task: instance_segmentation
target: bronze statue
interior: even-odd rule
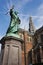
[[[14,8],[10,9],[10,13],[11,19],[9,27],[6,34],[8,36],[12,35],[11,36],[14,34],[17,34],[19,29],[20,20],[17,14],[19,14],[15,11],[14,13],[13,9]]]

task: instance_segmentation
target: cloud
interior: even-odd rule
[[[36,23],[35,24],[36,29],[40,28],[41,26],[42,28],[43,22],[43,17],[38,17],[35,19],[32,20]]]
[[[15,7],[16,9],[21,10],[22,8],[23,6],[24,8],[24,4],[25,6],[28,2],[32,2],[32,0],[19,0]]]
[[[35,25],[36,29],[40,28],[43,24],[43,3],[39,5],[36,10],[36,13],[34,14],[35,16],[32,15],[33,21],[33,22]],[[29,15],[27,15],[21,14],[22,18],[21,16],[21,22],[22,22],[21,26],[23,29],[25,25],[27,30],[29,27]],[[24,19],[23,17],[24,15]],[[29,0],[27,0],[27,1],[28,1]],[[28,20],[27,21],[27,19],[28,19]]]
[[[36,13],[33,15],[32,16],[33,22],[37,30],[39,28],[43,25],[43,2],[42,5],[41,3],[37,9],[36,8]],[[24,28],[24,25],[27,30],[29,27],[29,15],[21,14],[20,16],[21,20],[22,24],[21,22],[21,27]],[[34,17],[34,15],[35,15],[35,16]]]
[[[38,6],[40,7],[37,7],[36,12],[34,15],[35,15],[34,17],[32,14],[33,21],[35,25],[35,26],[37,29],[41,27],[43,23],[43,3]],[[25,27],[23,26],[27,26],[24,28],[28,29],[29,27],[29,15],[21,14],[19,16],[21,20],[21,22],[20,27],[23,28]],[[29,3],[33,1],[34,0],[19,0],[15,6],[15,9],[19,11],[21,11],[25,5],[29,2]],[[23,12],[22,11],[22,13],[23,13]],[[28,14],[29,14],[29,13],[28,12]]]
[[[19,16],[21,21],[20,28],[23,28],[24,30],[24,26],[27,31],[29,27],[29,23],[28,20],[29,22],[28,18],[30,17],[26,16]]]
[[[39,16],[43,16],[43,2],[38,8],[38,14]]]
[[[43,26],[43,3],[39,5],[40,6],[36,9],[36,13],[35,16],[31,16],[33,17],[33,21],[35,22],[36,29],[41,28],[39,27]]]
[[[4,37],[0,35],[0,41],[2,37]]]

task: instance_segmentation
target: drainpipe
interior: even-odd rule
[[[25,33],[25,29],[23,33],[24,35],[24,55],[25,65],[26,65],[26,44],[25,46],[26,42]]]

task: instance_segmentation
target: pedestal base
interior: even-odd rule
[[[18,38],[12,37],[4,37],[4,39],[3,37],[1,41],[2,45],[2,50],[1,48],[2,52],[1,63],[1,65],[21,65],[21,42],[22,42],[24,41]]]

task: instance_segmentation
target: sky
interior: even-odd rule
[[[29,17],[32,16],[32,18],[34,25],[36,29],[41,28],[39,27],[43,26],[43,0],[0,0],[0,39],[7,34],[6,33],[6,32],[9,26],[10,22],[10,15],[9,14],[5,15],[9,10],[13,4],[14,6],[14,11],[17,11],[18,13],[18,15],[21,21],[20,28],[24,28],[24,26],[27,31],[29,27]]]

